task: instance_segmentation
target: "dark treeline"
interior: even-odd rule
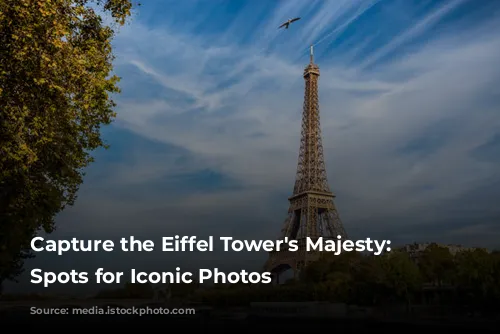
[[[499,308],[500,302],[500,253],[479,249],[462,251],[452,254],[448,248],[432,244],[423,251],[413,254],[403,251],[395,251],[379,256],[367,256],[356,253],[344,253],[338,256],[326,253],[317,261],[310,264],[302,271],[296,280],[291,279],[280,285],[265,285],[221,284],[208,287],[200,287],[196,284],[170,285],[170,298],[200,302],[218,306],[245,306],[252,302],[288,301],[292,302],[307,301],[328,301],[363,306],[379,306],[395,304],[417,305],[461,305],[471,309],[482,311],[493,311]],[[129,284],[122,289],[100,292],[97,298],[150,298],[154,296],[153,288],[148,285]]]
[[[302,271],[298,280],[291,280],[280,286],[238,286],[201,290],[192,296],[202,301],[217,304],[242,304],[255,301],[328,301],[367,306],[377,306],[397,303],[416,304],[466,305],[475,309],[492,310],[499,307],[500,301],[500,252],[489,253],[481,249],[461,251],[453,255],[448,248],[432,245],[414,257],[403,251],[395,251],[379,256],[364,256],[358,253],[345,253],[338,256],[326,254],[318,261],[310,264]]]

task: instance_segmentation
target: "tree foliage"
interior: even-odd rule
[[[23,258],[29,257],[29,240],[40,228],[49,233],[54,229],[54,216],[66,207],[74,203],[79,185],[82,183],[83,169],[92,162],[91,151],[104,146],[100,133],[101,126],[110,123],[114,116],[112,94],[118,92],[117,77],[111,75],[113,56],[111,42],[117,26],[124,24],[132,9],[132,3],[127,0],[5,0],[0,2],[0,285],[3,280],[12,278],[21,272]],[[96,10],[111,15],[116,24],[105,25],[101,16]]]
[[[414,257],[403,251],[394,251],[378,256],[363,256],[358,253],[343,253],[338,256],[326,253],[318,261],[311,263],[301,271],[300,278],[295,284],[284,284],[280,286],[261,285],[235,288],[228,286],[219,286],[215,288],[201,290],[195,296],[198,301],[206,302],[216,305],[243,305],[251,302],[280,301],[322,301],[341,302],[353,305],[378,306],[397,304],[410,306],[414,304],[425,304],[442,305],[446,304],[465,305],[473,309],[481,309],[498,310],[500,299],[500,253],[489,253],[483,250],[467,250],[452,254],[448,248],[432,245]],[[445,294],[446,298],[433,298]]]
[[[372,305],[390,296],[390,299],[410,301],[412,293],[420,287],[421,283],[420,273],[416,264],[412,262],[407,254],[402,252],[394,252],[376,257],[363,256],[358,253],[343,253],[338,256],[326,254],[318,261],[311,264],[301,273],[301,280],[307,284],[321,283],[322,289],[322,294],[326,294],[336,299],[340,299],[347,302],[352,302]]]
[[[454,273],[454,258],[448,248],[440,246],[436,244],[430,244],[423,252],[419,258],[419,266],[422,273],[427,282],[439,285],[450,284]]]

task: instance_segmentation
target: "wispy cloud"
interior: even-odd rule
[[[315,45],[325,42],[329,44],[333,43],[336,37],[340,35],[347,27],[357,20],[360,16],[364,14],[370,9],[379,3],[382,0],[373,0],[371,1],[363,1],[359,3],[355,10],[351,15],[347,15],[345,20],[343,21],[337,26],[326,34],[319,40],[313,39]],[[325,27],[332,27],[330,19],[329,22],[325,22]],[[344,10],[346,12],[342,12],[339,14],[344,14],[348,11],[345,7]],[[352,5],[356,2],[347,2]],[[338,18],[339,15],[334,18]]]
[[[489,6],[485,11],[478,2],[474,14],[477,20],[464,21],[463,6],[472,2],[455,0],[428,7],[426,14],[408,2],[397,2],[406,15],[391,32],[395,12],[390,10],[393,1],[291,1],[243,5],[238,13],[229,11],[234,2],[219,2],[204,15],[197,13],[188,25],[176,25],[165,19],[153,25],[154,13],[124,29],[115,42],[118,74],[123,77],[123,93],[118,98],[118,119],[115,126],[130,132],[131,138],[147,138],[166,148],[135,147],[111,164],[97,161],[89,175],[101,173],[107,175],[83,189],[74,214],[91,222],[85,226],[87,235],[95,229],[132,233],[140,228],[135,224],[142,214],[143,231],[184,231],[275,236],[286,213],[286,198],[293,185],[299,139],[303,92],[304,42],[321,42],[319,48],[321,116],[328,173],[346,228],[353,233],[385,234],[406,240],[410,238],[447,238],[467,243],[466,229],[483,219],[483,226],[475,229],[475,241],[499,227],[489,221],[500,213],[492,198],[500,197],[500,190],[490,185],[500,181],[498,160],[477,157],[479,148],[490,142],[485,155],[500,151],[492,139],[500,133],[499,95],[500,19]],[[181,174],[193,174],[206,170],[211,171],[232,185],[188,192],[187,187],[168,183]],[[285,32],[276,30],[280,22],[293,16],[303,16],[296,26]],[[76,233],[82,229],[76,223],[60,229]],[[154,97],[145,98],[148,88],[155,91]],[[484,191],[491,195],[473,202]],[[425,231],[429,226],[437,226],[431,235]],[[175,17],[177,11],[172,7],[168,17]],[[138,87],[136,82],[147,82],[147,87]],[[236,15],[238,23],[229,19]]]
[[[383,66],[383,73],[375,74],[360,72],[363,68],[375,63],[385,55],[396,50],[402,44],[411,42],[412,37],[430,32],[433,25],[459,6],[463,1],[452,1],[438,8],[367,56],[361,66],[348,67],[322,68],[321,93],[325,143],[332,175],[346,174],[334,187],[363,199],[362,206],[377,198],[376,202],[398,199],[398,211],[413,205],[420,205],[422,201],[460,195],[481,180],[496,173],[494,166],[478,164],[466,152],[497,130],[496,115],[486,112],[499,101],[474,99],[490,84],[500,78],[491,69],[498,53],[494,51],[500,37],[492,32],[484,42],[453,43],[451,39],[433,32],[429,34],[428,42],[412,53]],[[202,93],[209,88],[200,85],[204,82],[217,83],[231,76],[231,71],[215,76],[206,76],[203,68],[186,64],[187,70],[177,88],[196,92],[192,107],[211,106],[210,110],[226,107],[231,111],[207,115],[203,110],[186,120],[190,124],[183,127],[174,120],[139,125],[132,121],[127,124],[128,129],[180,146],[204,156],[210,166],[239,179],[246,184],[256,186],[272,184],[275,189],[286,189],[293,176],[297,145],[302,86],[299,76],[303,66],[276,55],[265,55],[258,52],[261,44],[241,46],[236,42],[225,46],[232,69],[252,68],[249,72],[240,76],[238,81],[222,89],[209,94]],[[410,140],[429,125],[443,119],[452,119],[455,127],[446,144],[424,161],[415,161],[397,154],[397,147]],[[304,25],[304,34],[326,35],[333,30],[325,22],[334,20],[349,9],[347,5],[324,3],[313,20]],[[304,5],[300,3],[286,2],[272,14],[267,24],[272,25]],[[213,53],[192,37],[189,50],[196,54],[203,54],[206,63],[220,59],[221,54]],[[432,193],[401,193],[410,187],[431,182],[437,190]],[[351,6],[359,5],[358,15],[372,6],[375,2],[357,3],[351,2]],[[454,161],[454,173],[448,173],[447,161]],[[475,136],[464,138],[461,134],[478,131]],[[474,109],[474,121],[464,121]],[[280,161],[269,158],[280,151]],[[342,130],[341,124],[352,124],[347,130]],[[175,87],[173,78],[166,86]],[[208,99],[217,103],[198,103]],[[373,172],[380,176],[373,179]],[[121,38],[128,38],[126,32]],[[187,55],[186,60],[194,58]],[[164,34],[173,33],[163,30]]]
[[[411,39],[423,34],[428,31],[445,16],[468,0],[454,0],[446,3],[426,16],[408,29],[397,36],[388,43],[380,48],[374,53],[364,60],[360,67],[365,67],[369,66],[383,57],[397,49],[400,46],[405,43],[411,42]]]

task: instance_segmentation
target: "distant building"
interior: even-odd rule
[[[414,243],[412,244],[408,244],[399,248],[401,250],[409,253],[412,258],[416,259],[427,248],[432,245],[438,245],[436,246],[447,248],[452,255],[456,254],[463,251],[472,251],[480,248],[469,247],[465,247],[461,245],[453,244],[448,244],[426,243]]]

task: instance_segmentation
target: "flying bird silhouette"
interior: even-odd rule
[[[278,29],[285,27],[285,29],[288,29],[290,24],[296,21],[300,20],[300,17],[298,17],[296,18],[290,19],[284,23],[280,26],[279,27]]]

